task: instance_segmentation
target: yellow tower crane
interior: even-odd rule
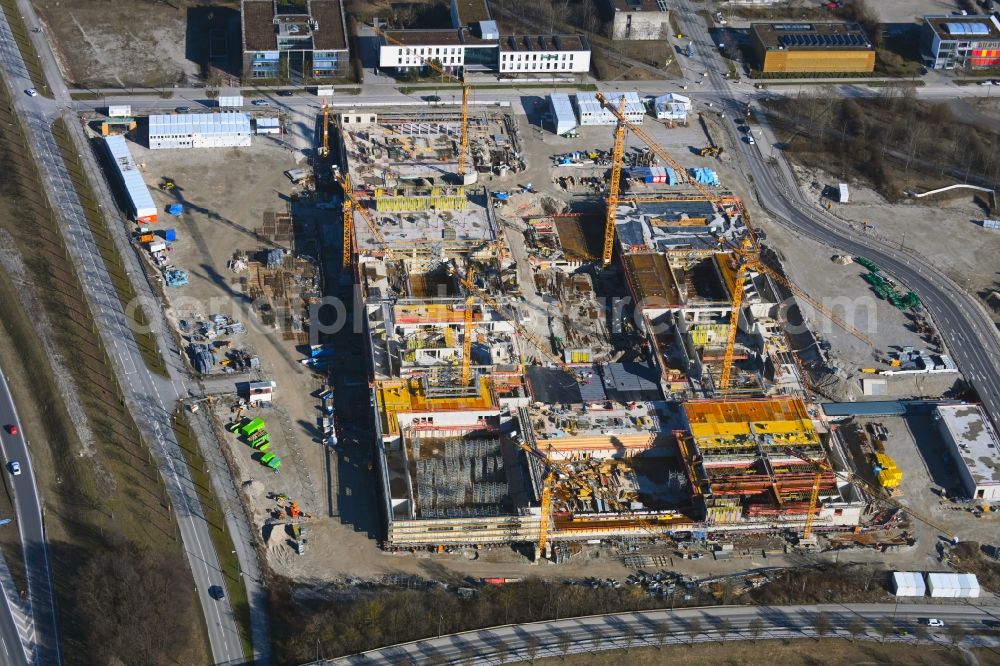
[[[582,381],[574,369],[561,358],[548,350],[548,346],[534,334],[525,327],[515,318],[506,313],[505,309],[489,294],[475,286],[470,279],[459,276],[460,281],[467,290],[477,296],[501,317],[512,325],[520,336],[526,339],[546,358],[568,374],[577,382]]]
[[[437,59],[431,57],[418,55],[423,64],[461,84],[462,88],[461,123],[457,173],[463,184],[466,171],[466,159],[469,143],[468,120],[468,109],[471,90],[471,86],[467,81],[464,74],[460,77],[446,70]],[[375,30],[377,34],[388,42],[398,46],[406,46],[403,42],[391,36],[376,25]]]
[[[616,218],[624,154],[626,131],[626,127],[624,123],[625,97],[621,96],[618,119],[615,131],[612,153],[612,167],[607,200],[606,221],[602,257],[602,265],[605,269],[610,265],[613,253],[614,237],[616,226]]]
[[[329,155],[329,138],[330,110],[328,105],[324,100],[323,109],[322,136],[322,143],[319,151],[319,155],[322,159],[326,159]]]
[[[464,321],[462,366],[461,375],[461,386],[469,386],[471,379],[471,357],[473,326],[473,310],[475,295],[470,289],[465,302]],[[470,268],[466,277],[466,282],[471,285],[474,279],[475,269],[474,265],[470,265]]]
[[[343,199],[342,213],[343,225],[343,248],[342,267],[347,268],[352,264],[353,250],[353,198],[350,193],[351,185],[350,176],[346,174],[341,181],[341,185],[344,192]]]

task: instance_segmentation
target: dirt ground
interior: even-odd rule
[[[1000,528],[1000,518],[991,513],[976,518],[967,505],[953,503],[934,490],[947,490],[949,498],[964,495],[955,463],[929,414],[856,420],[862,424],[877,422],[883,424],[890,433],[885,445],[887,454],[895,460],[903,472],[903,478],[897,499],[905,505],[911,506],[925,516],[948,529],[963,541],[980,539],[984,530],[996,533]],[[910,520],[910,529],[919,539],[914,551],[904,555],[917,570],[940,569],[934,550],[939,531],[916,520]],[[925,559],[920,563],[921,553]]]
[[[198,0],[174,0],[168,3],[142,0],[33,0],[47,38],[54,48],[65,78],[79,86],[98,87],[140,85],[159,86],[185,83],[197,76],[204,42],[195,29],[204,10]],[[212,4],[219,13],[235,10],[237,18],[239,3],[231,0],[220,0]],[[230,38],[229,50],[239,48],[237,29],[236,41]]]

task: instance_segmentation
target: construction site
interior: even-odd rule
[[[301,132],[288,140],[263,137],[231,150],[252,157],[224,170],[227,157],[210,149],[183,150],[183,171],[173,151],[132,146],[116,177],[129,182],[127,212],[138,221],[135,238],[153,274],[162,274],[166,303],[201,393],[190,406],[204,405],[274,568],[296,578],[336,573],[411,570],[421,565],[398,554],[460,554],[465,572],[483,572],[491,563],[566,562],[583,552],[613,552],[642,562],[717,543],[778,542],[808,550],[907,541],[899,525],[919,516],[897,500],[908,451],[867,450],[817,407],[843,380],[833,361],[827,323],[864,350],[860,373],[946,372],[950,362],[943,350],[890,349],[796,285],[779,248],[768,242],[722,140],[710,133],[714,118],[689,127],[638,113],[633,97],[593,95],[607,121],[555,136],[535,120],[545,105],[473,104],[466,84],[460,101],[423,107],[322,108],[288,124]],[[868,270],[858,279],[903,313],[920,307],[893,278],[859,256],[834,263]],[[337,296],[345,312],[318,311]],[[346,313],[340,329],[326,325]]]
[[[616,123],[605,131],[612,150],[555,155],[556,169],[577,169],[551,178],[551,185],[565,191],[585,186],[595,206],[573,206],[512,176],[542,168],[531,150],[521,150],[517,118],[502,111],[407,114],[395,111],[326,113],[321,132],[327,161],[316,174],[339,183],[344,193],[344,268],[351,273],[367,346],[376,447],[372,463],[387,551],[524,546],[530,558],[563,561],[568,545],[629,540],[669,543],[756,535],[782,535],[803,547],[815,547],[817,534],[854,533],[872,521],[871,496],[885,489],[858,480],[842,441],[811,401],[820,394],[825,358],[807,326],[788,327],[788,297],[873,347],[876,343],[790,283],[774,253],[764,247],[740,197],[724,187],[715,168],[682,166],[631,116],[600,94],[596,98]],[[698,157],[720,159],[721,149]]]

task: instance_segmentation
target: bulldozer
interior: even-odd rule
[[[699,155],[703,157],[719,157],[724,151],[723,147],[717,146],[705,146],[699,150]]]

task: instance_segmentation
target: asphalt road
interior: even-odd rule
[[[563,656],[565,650],[569,654],[660,644],[660,634],[666,635],[666,644],[687,644],[692,642],[743,641],[756,638],[751,622],[760,621],[760,639],[799,639],[817,637],[813,619],[822,612],[831,620],[827,637],[851,637],[848,627],[853,617],[862,620],[866,626],[859,638],[880,641],[884,637],[878,629],[882,618],[889,618],[894,628],[906,630],[909,636],[890,631],[884,638],[888,640],[913,642],[915,625],[931,617],[943,620],[945,629],[929,629],[928,643],[950,644],[948,626],[961,626],[967,634],[960,644],[967,647],[1000,647],[1000,635],[984,623],[1000,620],[1000,606],[944,605],[921,603],[916,604],[878,604],[794,606],[734,606],[652,611],[593,616],[519,625],[508,625],[426,639],[317,663],[339,666],[372,666],[391,663],[424,664],[466,663],[469,658],[480,664],[532,661],[536,658]],[[692,620],[700,625],[697,630],[690,629]]]
[[[682,29],[694,40],[698,56],[712,88],[721,91],[717,99],[728,112],[730,129],[762,207],[786,226],[805,236],[848,254],[866,256],[919,295],[925,307],[934,319],[953,358],[967,379],[976,389],[984,406],[996,424],[1000,419],[1000,338],[992,321],[975,299],[939,270],[912,252],[855,231],[836,218],[807,201],[795,182],[787,163],[780,151],[772,151],[773,165],[761,153],[761,142],[751,145],[743,141],[735,128],[735,119],[742,116],[742,106],[747,100],[746,91],[732,86],[724,77],[726,66],[700,16],[695,14],[688,0],[680,0],[680,7],[688,11],[678,13]]]
[[[15,617],[9,604],[4,604],[5,612],[0,613],[0,635],[5,653],[2,662],[7,663],[29,663],[56,664],[60,662],[47,546],[39,496],[27,442],[4,374],[0,373],[0,443],[3,455],[4,472],[12,488],[16,527],[20,535],[28,582],[30,607],[34,626],[34,639],[31,658],[26,661]],[[18,461],[22,472],[15,476],[10,471],[11,461]],[[7,425],[18,425],[18,435],[8,433]],[[16,529],[12,523],[0,529]]]
[[[55,210],[59,211],[62,231],[101,335],[125,395],[126,404],[151,447],[165,483],[197,590],[210,641],[214,664],[243,664],[246,660],[228,597],[215,601],[207,592],[212,585],[226,585],[186,460],[173,434],[171,417],[178,399],[186,396],[186,390],[176,374],[178,359],[175,353],[170,359],[171,379],[155,375],[148,370],[90,229],[53,135],[50,126],[68,104],[68,93],[46,43],[37,35],[32,35],[47,77],[58,99],[28,96],[20,92],[31,85],[18,49],[9,36],[0,40],[0,56],[6,80],[12,88],[15,106],[26,128],[33,157],[40,166],[47,193]],[[255,583],[261,579],[251,540],[233,540],[241,559],[241,569],[249,574],[247,585],[254,611],[261,613],[263,593]],[[36,632],[42,645],[56,642],[55,623],[41,623],[36,612]],[[51,590],[47,602],[38,600],[43,596],[33,588],[29,590],[33,607],[51,608]],[[133,270],[130,276],[139,293],[150,288]],[[265,631],[256,641],[266,662],[268,636]],[[27,16],[33,11],[27,2],[18,5]],[[102,179],[93,185],[98,193],[106,189]],[[170,337],[161,335],[157,339],[165,348]],[[0,29],[9,30],[5,20],[0,13]],[[122,258],[135,262],[134,253],[129,252]],[[72,128],[76,119],[69,114],[66,120]],[[111,215],[117,210],[112,206],[104,208]],[[123,235],[121,224],[114,224]],[[170,354],[169,346],[161,351]],[[58,663],[52,659],[41,663]],[[236,518],[227,515],[227,522]]]

